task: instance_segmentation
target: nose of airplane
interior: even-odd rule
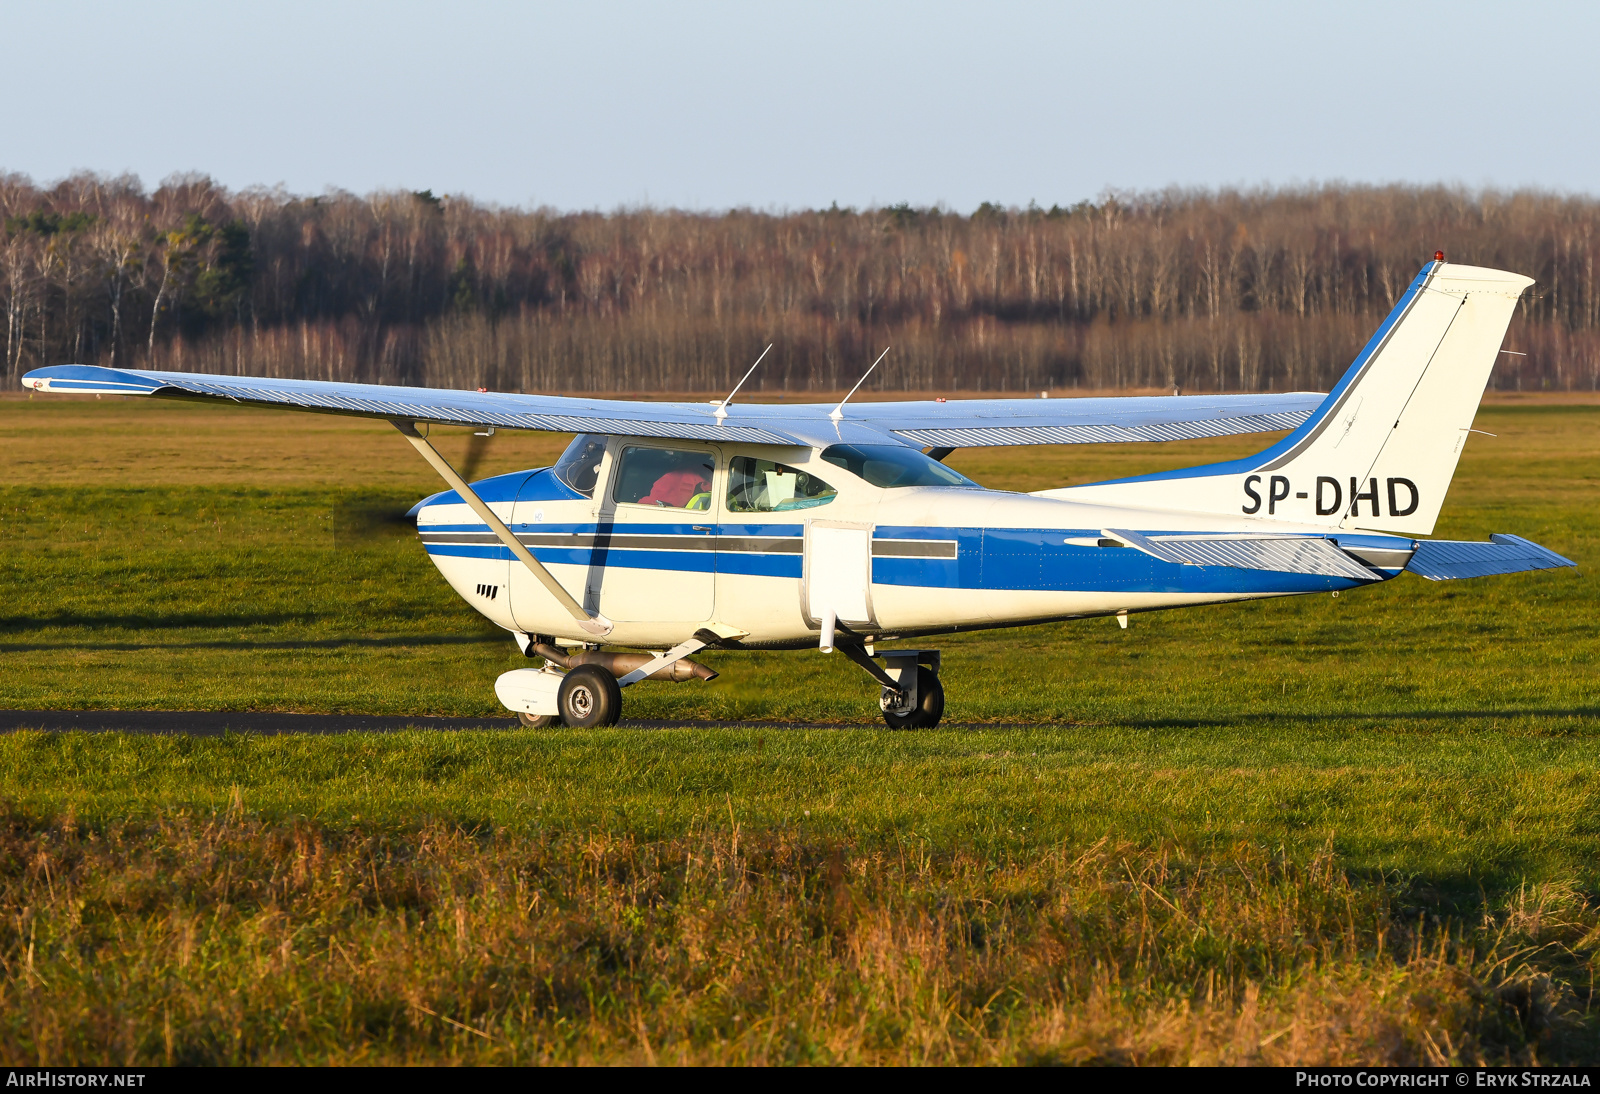
[[[446,494],[454,495],[454,491],[442,491],[423,498],[413,505],[406,513],[405,517],[415,520],[424,508],[435,503]]]
[[[490,504],[514,501],[520,488],[529,476],[536,473],[531,469],[486,478],[470,484],[479,497]],[[407,513],[408,518],[417,519],[425,508],[438,505],[462,505],[464,500],[453,490],[446,490],[428,496],[417,502]]]

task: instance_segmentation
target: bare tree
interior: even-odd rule
[[[874,382],[915,389],[1013,390],[1020,387],[1264,387],[1331,383],[1431,252],[1531,273],[1541,284],[1522,306],[1512,336],[1531,348],[1496,383],[1588,386],[1600,341],[1600,286],[1594,281],[1600,202],[1581,196],[1421,187],[1328,186],[1255,191],[1112,193],[1068,207],[984,208],[970,217],[939,208],[702,213],[641,209],[604,214],[494,208],[425,191],[303,197],[276,190],[225,191],[203,176],[176,176],[149,193],[135,179],[77,175],[48,188],[0,172],[0,293],[5,294],[6,370],[73,357],[122,364],[134,343],[151,364],[379,380],[571,390],[718,390],[753,343],[779,342],[760,390],[831,388],[850,381],[873,345],[896,344],[896,367]]]

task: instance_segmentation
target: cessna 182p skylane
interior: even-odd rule
[[[1411,572],[1436,580],[1574,565],[1559,555],[1511,534],[1477,544],[1416,539],[1431,533],[1517,300],[1532,279],[1496,270],[1444,263],[1442,253],[1424,267],[1330,395],[1311,393],[1034,400],[1019,399],[781,405],[653,403],[62,366],[28,372],[23,385],[38,391],[155,395],[390,419],[451,486],[413,509],[424,548],[461,597],[546,663],[499,676],[496,694],[528,724],[609,725],[620,716],[621,689],[646,678],[680,680],[715,675],[687,658],[703,648],[836,648],[878,680],[884,717],[892,727],[936,725],[944,708],[937,650],[878,648],[890,640],[1080,617],[1131,612],[1355,588]],[[983,488],[940,462],[957,447],[1171,440],[1292,429],[1282,440],[1249,459],[1023,495]],[[556,465],[466,484],[425,438],[430,423],[577,433]],[[602,652],[602,644],[653,653]]]

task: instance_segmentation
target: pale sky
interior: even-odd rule
[[[1067,204],[1104,190],[1334,181],[1431,181],[1600,193],[1600,123],[1595,122],[1600,3],[942,3],[503,3],[463,0],[420,2],[16,2],[0,0],[5,59],[0,64],[0,167],[48,182],[76,169],[136,173],[151,187],[170,172],[203,171],[229,187],[282,184],[295,193],[426,188],[502,204],[591,210],[643,204],[701,209],[940,203],[965,213],[981,202]]]

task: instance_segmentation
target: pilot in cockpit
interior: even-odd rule
[[[671,453],[683,459],[657,478],[649,493],[639,499],[641,504],[652,504],[660,506],[698,510],[709,509],[712,485],[713,465],[702,453]]]

